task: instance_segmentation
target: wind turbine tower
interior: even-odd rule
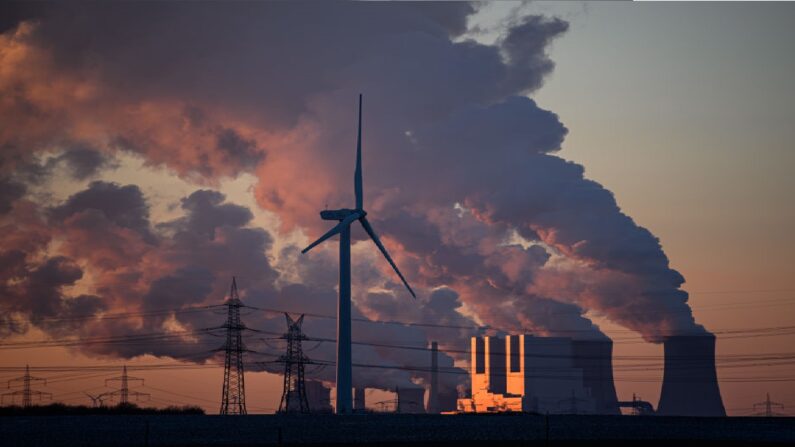
[[[338,221],[339,223],[301,252],[305,253],[324,241],[338,234],[340,235],[339,254],[340,264],[339,295],[337,321],[336,404],[336,414],[351,414],[353,410],[352,401],[351,327],[351,278],[350,255],[350,227],[352,223],[358,220],[364,229],[376,245],[397,274],[412,296],[417,297],[379,239],[366,217],[367,213],[363,207],[362,167],[361,162],[362,98],[360,93],[359,98],[359,106],[356,163],[354,177],[355,209],[324,210],[319,213],[323,220]]]

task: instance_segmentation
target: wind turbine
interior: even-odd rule
[[[355,201],[356,205],[354,209],[323,210],[319,213],[323,220],[339,221],[339,223],[314,242],[305,248],[301,253],[305,253],[319,244],[335,235],[340,234],[339,255],[340,270],[338,312],[337,317],[336,410],[337,414],[352,414],[352,376],[351,353],[351,278],[350,255],[350,227],[357,219],[400,278],[412,296],[416,298],[415,294],[404,277],[399,270],[379,238],[366,218],[367,213],[363,208],[363,197],[361,155],[362,94],[359,98],[358,128],[356,162],[354,178]]]

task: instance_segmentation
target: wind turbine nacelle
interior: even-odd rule
[[[320,212],[320,215],[323,220],[341,221],[345,219],[352,214],[357,212],[363,217],[367,214],[363,210],[347,209],[339,209],[337,210],[324,210]]]

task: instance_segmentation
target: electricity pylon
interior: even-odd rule
[[[784,405],[780,403],[775,402],[771,402],[769,392],[766,395],[766,400],[763,402],[755,403],[753,406],[755,411],[758,407],[762,407],[765,409],[761,412],[755,413],[755,415],[767,417],[780,416],[784,416],[784,414],[773,410],[776,408],[783,409]]]
[[[31,383],[41,381],[46,387],[46,379],[31,376],[29,370],[29,366],[26,364],[25,373],[23,376],[11,379],[8,382],[8,388],[10,388],[13,382],[23,382],[23,389],[5,393],[2,394],[2,398],[0,401],[4,401],[6,397],[10,397],[12,401],[17,396],[22,396],[22,407],[30,407],[32,404],[32,397],[36,396],[39,401],[44,397],[51,399],[53,394],[30,389],[31,388]]]
[[[119,405],[125,405],[129,403],[130,395],[137,401],[141,397],[149,398],[150,394],[136,391],[130,391],[129,386],[129,381],[140,381],[142,386],[144,383],[144,379],[135,377],[128,376],[126,366],[124,364],[122,374],[123,375],[107,379],[106,379],[105,383],[107,387],[108,382],[116,381],[120,381],[120,389],[106,393],[107,396],[115,397],[119,397]]]
[[[302,351],[302,340],[306,339],[301,330],[304,315],[301,315],[297,320],[293,320],[289,314],[285,313],[288,327],[288,331],[282,338],[287,340],[287,353],[279,359],[285,364],[283,391],[278,412],[290,412],[309,413],[309,408],[305,385],[304,366],[307,360]]]
[[[242,323],[240,317],[240,309],[243,305],[238,293],[235,276],[233,277],[229,298],[225,304],[228,309],[227,321],[223,327],[226,329],[226,341],[222,349],[225,351],[224,377],[220,415],[246,415],[243,356],[245,349],[242,339],[242,330],[246,328]]]
[[[578,402],[587,402],[587,399],[578,398],[574,390],[572,390],[571,397],[566,399],[559,400],[558,404],[569,404],[563,411],[567,414],[579,414],[582,412],[578,406]],[[633,402],[635,398],[633,394]]]

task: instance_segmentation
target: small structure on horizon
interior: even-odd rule
[[[396,389],[397,399],[397,405],[396,412],[406,414],[421,414],[425,413],[424,399],[425,389],[417,387],[399,387]]]
[[[362,387],[358,387],[354,389],[354,412],[359,413],[364,413],[367,411],[366,406],[366,388]]]

